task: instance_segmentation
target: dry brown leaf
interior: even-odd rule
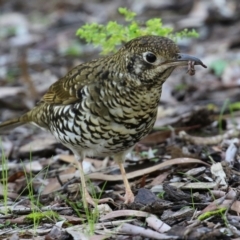
[[[73,224],[77,224],[85,222],[85,219],[73,216],[65,215],[60,215],[58,216],[62,218],[60,219],[66,219],[69,223]]]
[[[155,178],[154,178],[150,184],[150,186],[153,186],[162,184],[166,178],[167,178],[170,173],[171,175],[171,171],[165,171],[159,175]]]
[[[15,182],[16,180],[26,176],[24,171],[18,171],[13,174],[8,178],[8,182]]]
[[[76,162],[74,155],[70,155],[62,154],[58,156],[58,159],[67,163],[75,164],[75,160]],[[94,164],[95,167],[98,168],[102,167],[102,163],[103,161],[101,160],[89,158],[84,158],[84,161],[89,162],[93,164]]]
[[[240,201],[235,201],[232,205],[232,200],[225,199],[226,196],[225,196],[223,197],[222,197],[209,204],[206,208],[202,210],[201,214],[209,211],[213,211],[220,208],[224,207],[228,207],[227,208],[231,205],[231,210],[235,211],[238,214],[240,214]]]
[[[202,214],[209,211],[213,211],[219,208],[220,206],[223,202],[225,198],[225,197],[226,196],[222,197],[218,199],[217,199],[209,204],[209,205],[202,210],[200,214]]]
[[[7,193],[7,197],[13,199],[17,199],[19,196],[20,195],[14,192],[10,191],[9,187],[8,185]],[[5,195],[6,194],[6,190],[4,186],[0,183],[0,195],[1,197]]]
[[[218,183],[216,182],[191,182],[193,183],[189,182],[190,183],[182,182],[173,182],[175,183],[170,183],[170,185],[177,188],[186,189],[212,189],[218,186]]]
[[[226,196],[226,199],[234,199],[236,196],[236,192],[232,189],[231,188],[227,194],[225,191],[219,190],[212,190],[211,193],[212,194],[217,198],[221,197]]]
[[[61,186],[58,180],[56,179],[58,178],[50,178],[46,180],[48,181],[48,183],[45,187],[42,192],[43,195],[51,193],[60,189],[61,187]]]
[[[64,170],[60,172],[60,177],[64,176],[62,175],[75,174],[76,170],[76,168],[74,167],[66,167],[66,169],[64,169]]]
[[[30,142],[24,145],[19,148],[19,152],[23,153],[22,154],[31,152],[32,153],[36,152],[45,151],[47,149],[51,149],[53,148],[52,145],[57,143],[56,139],[51,135],[49,134],[46,136],[45,136],[44,140],[40,138],[37,138]]]
[[[57,178],[50,178],[45,180],[48,181],[48,185],[47,183],[46,186],[43,191],[42,194],[48,194],[58,190],[62,187],[61,186]],[[63,174],[60,176],[59,177],[62,183],[64,183],[71,179],[75,177],[78,177],[79,179],[79,175],[77,171],[74,172],[76,173]]]
[[[167,138],[171,137],[172,131],[170,130],[166,130],[168,131],[158,131],[148,135],[141,140],[140,143],[145,144],[155,144],[165,142]],[[181,127],[174,129],[174,133],[179,133],[181,131],[186,131],[198,128],[201,126],[199,125],[200,126],[183,127]]]
[[[70,155],[62,154],[58,156],[58,160],[59,159],[64,162],[74,164],[75,163],[75,159],[74,155]]]
[[[118,211],[114,211],[109,213],[105,215],[100,218],[100,221],[104,221],[109,219],[121,217],[127,216],[136,217],[147,217],[151,216],[156,217],[155,215],[150,214],[146,212],[134,210],[116,210]]]
[[[8,221],[12,224],[21,224],[25,223],[25,221],[26,215],[22,215],[24,216],[16,217],[18,218],[8,219]]]
[[[138,177],[154,172],[163,168],[178,164],[183,164],[196,163],[203,164],[208,166],[210,165],[198,159],[190,158],[175,158],[177,159],[168,160],[164,162],[154,166],[147,168],[139,170],[129,173],[126,174],[128,179],[130,179]],[[105,181],[118,181],[122,180],[122,175],[108,175],[103,173],[97,172],[95,173],[91,173],[87,175],[89,179],[95,180],[99,179]]]
[[[240,201],[235,201],[231,206],[231,210],[235,211],[237,214],[240,214]],[[220,207],[229,207],[229,206],[232,202],[232,200],[224,200],[222,204],[221,203]]]

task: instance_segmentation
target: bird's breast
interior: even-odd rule
[[[98,95],[91,92],[79,101],[74,104],[63,106],[51,106],[51,108],[49,119],[49,128],[56,138],[60,140],[63,144],[77,148],[86,150],[86,149],[95,151],[97,155],[107,155],[123,151],[129,149],[142,138],[150,132],[153,126],[156,118],[159,94],[157,97],[156,93],[140,94],[135,91],[121,91],[121,89],[110,93],[108,89],[104,89],[103,91],[100,90]]]

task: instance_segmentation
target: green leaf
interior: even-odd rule
[[[121,6],[118,10],[120,14],[121,14],[125,16],[125,20],[128,21],[132,21],[136,15],[136,13],[131,11],[126,8],[121,8]]]
[[[231,108],[231,111],[236,111],[240,110],[240,102],[236,102],[229,104],[229,106],[230,110]]]
[[[168,27],[164,27],[161,18],[156,18],[150,19],[145,22],[140,24],[134,20],[136,13],[131,11],[126,8],[118,8],[119,13],[123,15],[127,24],[120,24],[115,21],[111,21],[106,24],[108,25],[103,25],[95,23],[90,24],[86,24],[77,30],[76,35],[86,40],[87,43],[91,43],[95,46],[102,46],[102,54],[107,54],[110,52],[116,52],[118,48],[121,44],[126,42],[134,38],[145,35],[150,35],[165,36],[177,41],[177,39],[185,37],[197,37],[198,35],[195,30],[191,30],[185,29],[181,32],[173,33],[173,29]]]

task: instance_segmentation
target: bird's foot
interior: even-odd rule
[[[119,166],[121,173],[123,177],[123,180],[125,188],[125,195],[123,199],[125,204],[128,204],[134,202],[134,195],[132,191],[129,183],[128,180],[124,166],[122,162],[119,162]]]
[[[134,202],[134,198],[135,198],[133,193],[130,189],[130,191],[126,191],[124,198],[124,204],[134,203],[132,202]]]

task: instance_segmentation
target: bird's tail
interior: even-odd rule
[[[19,117],[8,120],[4,122],[0,123],[0,135],[9,131],[10,130],[11,130],[28,122],[29,122],[29,119],[27,114],[25,114]]]

